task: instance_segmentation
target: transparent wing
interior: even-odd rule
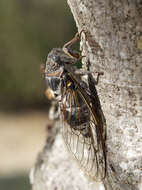
[[[97,126],[96,121],[94,121],[94,116],[91,110],[90,109],[90,105],[88,105],[86,101],[84,101],[87,97],[89,100],[89,96],[85,95],[85,97],[78,88],[73,90],[64,88],[62,92],[61,115],[63,123],[63,135],[65,143],[66,144],[68,149],[72,154],[79,164],[81,168],[82,169],[83,169],[88,176],[95,180],[102,180],[105,176],[106,166],[106,162],[104,144],[104,140],[100,130],[99,129],[100,126]]]

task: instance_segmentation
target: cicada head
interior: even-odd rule
[[[59,48],[55,48],[48,54],[45,69],[45,78],[48,89],[52,90],[51,91],[52,97],[53,97],[59,100],[61,87],[61,76],[63,73],[65,69],[68,64],[72,64],[75,63],[76,59],[73,58],[69,55],[64,52],[63,49]]]
[[[46,94],[50,100],[52,96],[52,100],[53,99],[59,98],[60,94],[61,78],[61,74],[63,73],[64,67],[63,63],[61,59],[61,55],[63,54],[62,49],[58,48],[55,48],[48,54],[45,68],[45,78],[48,91],[48,93],[46,93]],[[50,94],[49,92],[50,90]]]
[[[51,50],[52,51],[48,54],[46,64],[46,68],[45,70],[46,74],[54,73],[58,73],[57,72],[62,70],[65,66],[65,65],[72,64],[76,63],[76,58],[74,58],[64,52],[63,49],[59,48],[53,48],[55,49]]]
[[[63,50],[59,48],[55,48],[48,54],[47,58],[45,72],[47,75],[53,73],[57,73],[59,70],[60,72],[60,70],[62,66],[63,65],[60,57],[62,51]]]

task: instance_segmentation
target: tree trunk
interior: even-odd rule
[[[91,181],[84,176],[74,162],[70,158],[63,145],[62,140],[59,133],[51,151],[46,147],[37,165],[34,169],[31,176],[33,186],[33,190],[72,189],[95,190],[100,188],[118,190],[138,190],[142,189],[142,60],[142,0],[86,0],[68,0],[68,3],[71,9],[79,31],[85,30],[87,36],[83,36],[81,43],[82,54],[86,56],[83,60],[85,70],[89,61],[90,64],[90,70],[94,72],[102,72],[105,74],[100,77],[99,83],[96,87],[106,121],[107,125],[107,139],[106,143],[107,147],[107,175],[104,184]]]

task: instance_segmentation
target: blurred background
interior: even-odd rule
[[[54,47],[62,47],[64,43],[70,40],[74,35],[76,31],[76,27],[72,15],[68,6],[66,0],[29,0],[1,0],[0,3],[0,156],[0,190],[29,190],[30,186],[28,177],[30,169],[35,163],[38,152],[41,151],[45,143],[46,135],[46,126],[48,123],[48,110],[50,106],[50,102],[44,97],[45,84],[40,71],[40,64],[45,63],[48,52]]]

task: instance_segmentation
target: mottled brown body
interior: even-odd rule
[[[60,113],[63,125],[63,136],[66,144],[69,150],[78,162],[80,166],[85,172],[85,174],[93,179],[98,180],[103,180],[106,174],[106,162],[104,142],[105,141],[104,136],[102,133],[102,127],[96,114],[91,103],[91,95],[85,83],[81,81],[80,76],[75,74],[76,69],[73,66],[81,57],[79,53],[71,49],[72,44],[76,42],[81,36],[77,33],[75,37],[62,48],[56,48],[51,51],[48,55],[45,70],[45,79],[47,84],[48,90],[47,96],[51,99],[56,100],[59,104],[60,109]]]

